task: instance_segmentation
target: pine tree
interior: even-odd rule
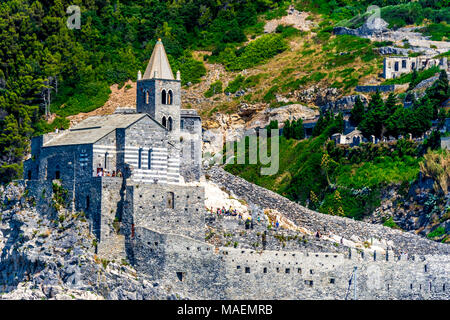
[[[357,126],[362,120],[364,116],[365,112],[365,107],[361,100],[359,96],[357,96],[354,107],[353,108],[351,112],[351,114],[350,121],[351,121],[353,125]]]

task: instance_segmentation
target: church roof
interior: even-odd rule
[[[113,114],[111,115],[95,116],[87,118],[69,130],[65,130],[55,135],[55,137],[51,139],[51,133],[48,141],[44,143],[43,147],[48,147],[68,145],[91,144],[96,142],[116,129],[121,128],[126,128],[143,118],[147,116],[149,117],[165,130],[159,123],[146,114]]]
[[[155,46],[152,54],[142,79],[151,79],[155,78],[159,79],[174,80],[174,77],[163,45],[160,39],[159,39]],[[156,71],[156,76],[154,75]]]

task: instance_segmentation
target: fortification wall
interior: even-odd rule
[[[262,251],[217,247],[176,234],[163,234],[144,228],[138,228],[134,244],[137,269],[155,278],[169,283],[173,289],[194,298],[209,299],[345,299],[348,292],[348,283],[356,266],[357,277],[357,299],[450,299],[448,287],[450,256],[410,256],[406,259],[395,259],[384,256],[373,257],[368,255],[362,256],[352,255],[348,257],[338,253],[305,253],[294,251]],[[351,300],[353,293],[353,286],[348,294]]]
[[[131,230],[132,226],[136,228],[141,227],[157,229],[164,233],[176,233],[189,236],[195,239],[204,239],[205,235],[205,225],[204,188],[197,186],[149,184],[134,184],[130,181],[127,181],[126,200],[126,216],[123,222],[126,224],[125,228]]]
[[[370,224],[345,218],[323,214],[310,210],[287,199],[273,192],[253,184],[245,180],[230,174],[218,167],[214,167],[206,172],[210,179],[249,203],[253,203],[263,208],[270,208],[279,211],[299,226],[304,227],[310,230],[325,230],[334,234],[345,237],[346,239],[357,238],[363,241],[371,241],[371,239],[383,240],[387,241],[391,244],[391,248],[394,252],[405,251],[411,254],[450,254],[450,246],[441,243],[437,243],[410,233],[405,232],[374,224]]]

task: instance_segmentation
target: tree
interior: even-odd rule
[[[353,125],[356,126],[361,122],[364,116],[365,112],[365,107],[361,100],[359,96],[357,96],[354,107],[352,108],[350,120]]]
[[[386,133],[387,130],[385,124],[386,121],[389,117],[389,113],[382,99],[379,90],[371,97],[366,115],[360,123],[359,128],[366,137],[373,135],[379,138],[383,137]]]
[[[303,139],[305,138],[305,134],[304,130],[303,123],[302,119],[299,118],[298,120],[294,122],[293,137],[294,139],[299,140]]]
[[[292,133],[291,122],[288,120],[287,119],[284,123],[283,132],[283,136],[287,139],[291,139],[292,137]]]

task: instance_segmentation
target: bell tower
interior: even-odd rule
[[[142,76],[140,70],[138,74],[136,98],[137,104],[136,109],[138,113],[147,113],[167,129],[170,133],[179,133],[180,127],[181,91],[181,79],[179,70],[175,79],[161,39],[159,39],[155,45],[154,49],[146,69]]]

